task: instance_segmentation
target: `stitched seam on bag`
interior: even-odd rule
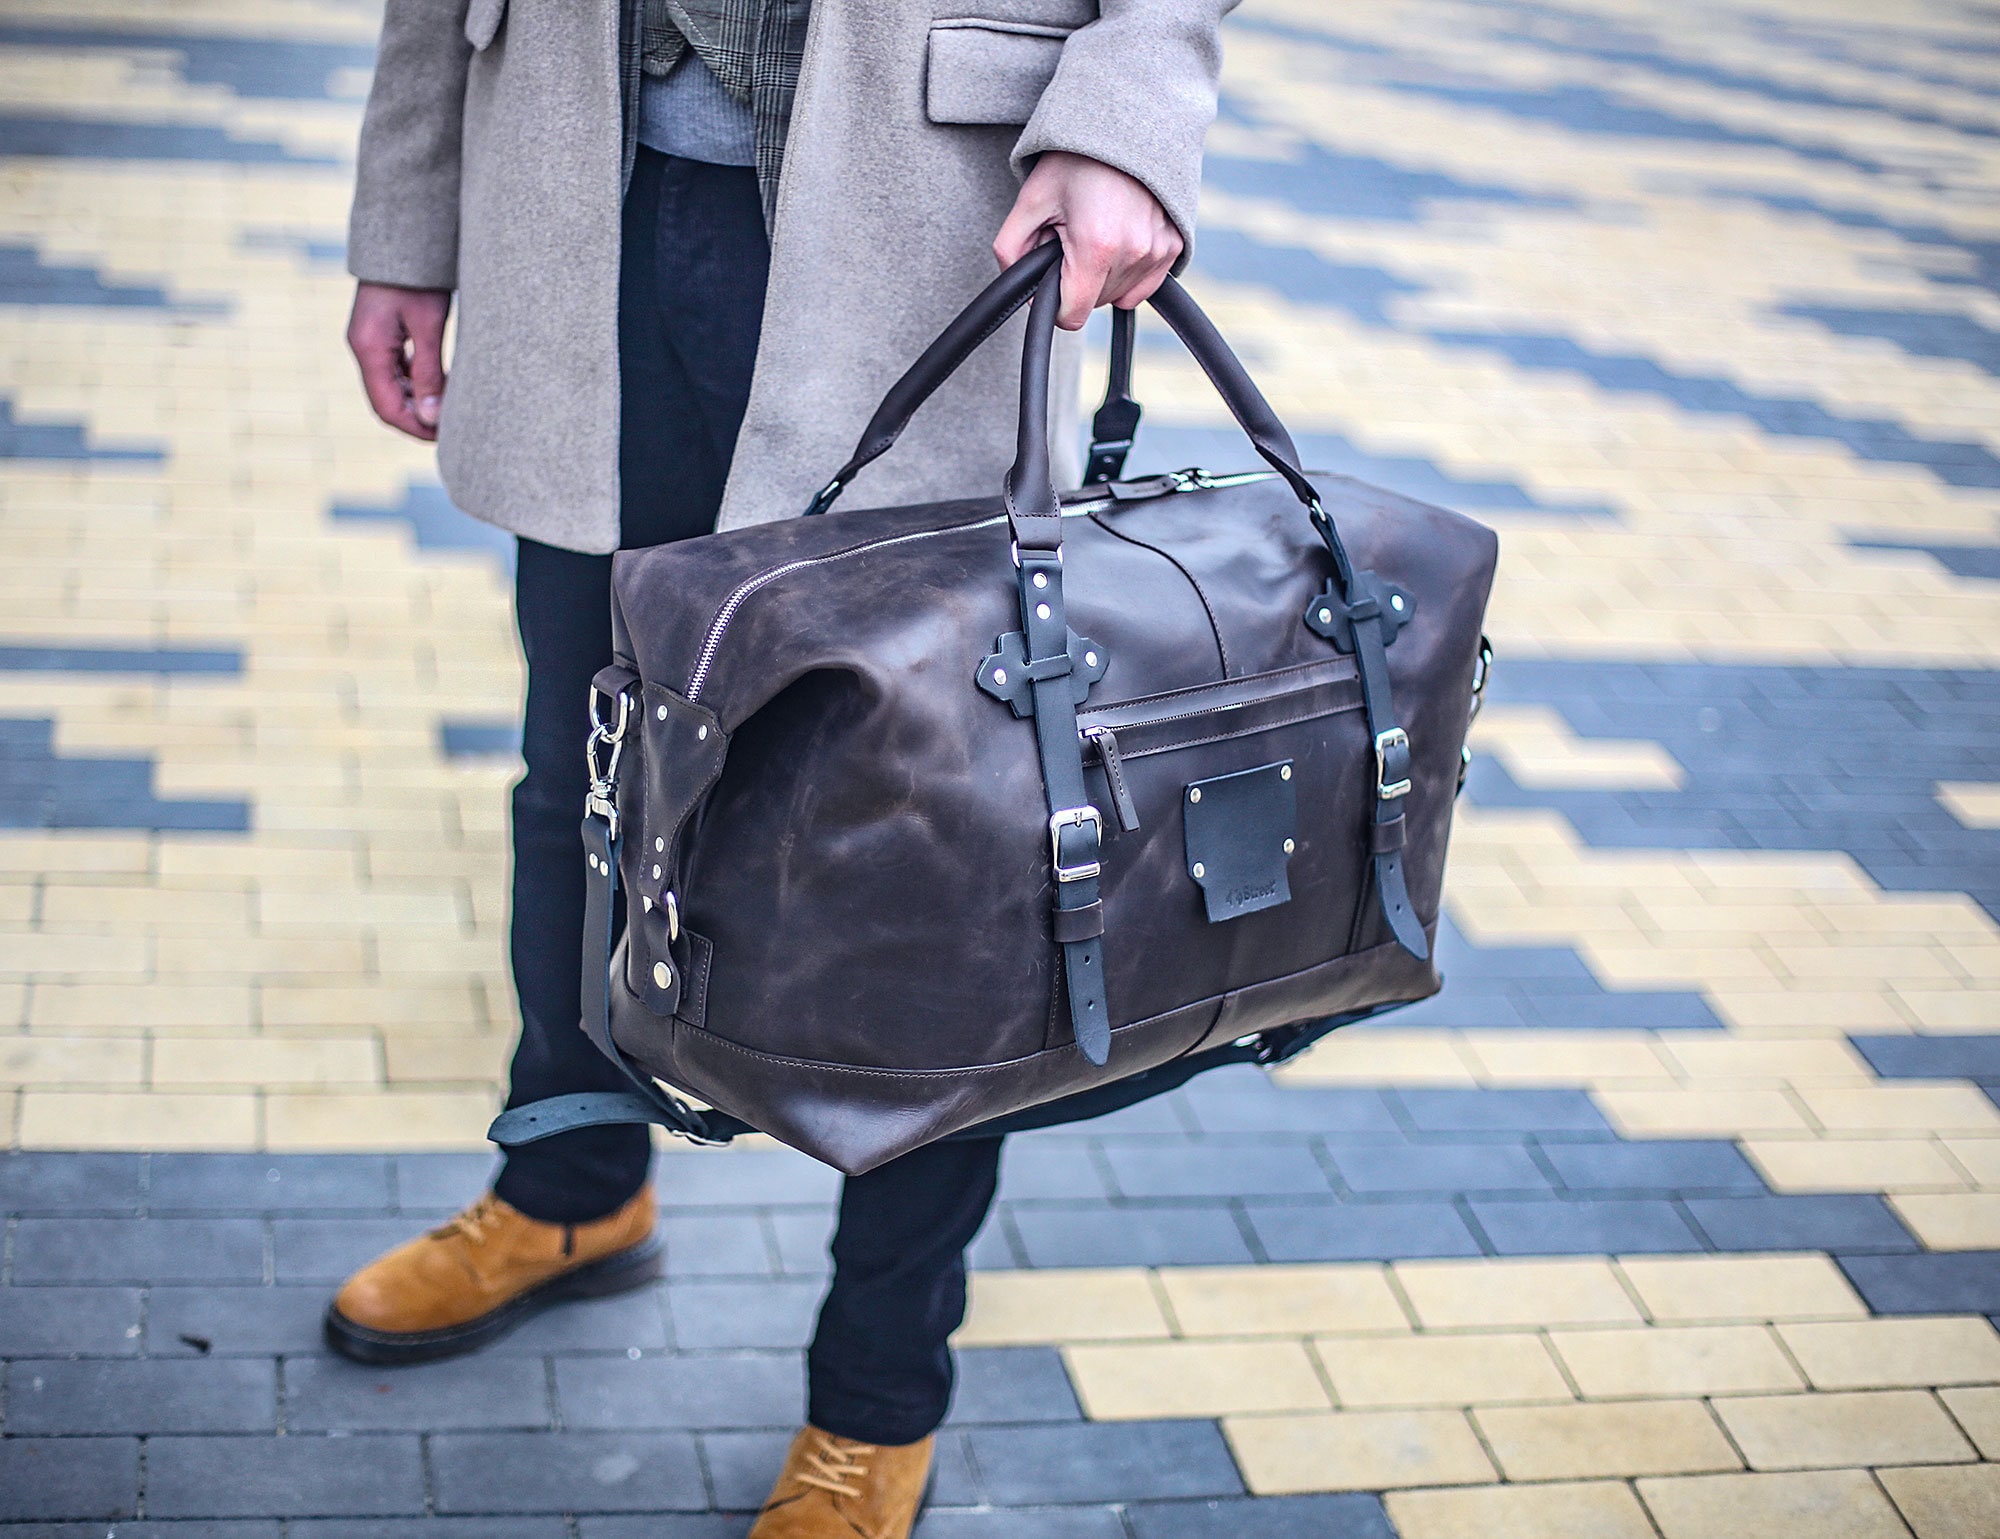
[[[766,1064],[792,1066],[834,1075],[903,1080],[999,1073],[1030,1065],[1052,1053],[1081,1053],[1074,1042],[998,1063],[927,1069],[880,1069],[801,1059],[748,1047],[680,1020],[676,1025],[718,1047]],[[1183,1012],[1218,1003],[1225,1005],[1229,999],[1254,989],[1287,982],[1336,963],[1357,961],[1376,952],[1402,948],[1392,941],[1363,952],[1332,957],[1285,974],[1198,999],[1158,1014],[1111,1028],[1113,1036],[1138,1030]],[[1387,1001],[1380,1008],[1415,1001],[1411,1000]]]
[[[1123,751],[1123,757],[1137,759],[1257,734],[1306,721],[1352,712],[1361,708],[1359,701],[1348,704],[1331,706],[1325,709],[1307,709],[1297,714],[1270,721],[1195,738],[1179,739],[1161,744]]]
[[[1354,667],[1338,670],[1339,659],[1328,659],[1222,680],[1094,706],[1079,712],[1080,725],[1105,725],[1119,731],[1204,715],[1282,699],[1314,689],[1359,681]],[[1160,715],[1141,715],[1121,723],[1115,715],[1164,702],[1185,702],[1187,708]],[[1233,691],[1267,680],[1273,686],[1263,693],[1232,700],[1226,697]],[[1204,703],[1204,697],[1224,697],[1221,703]],[[1287,675],[1302,675],[1298,682],[1286,683]]]
[[[1220,665],[1226,681],[1231,672],[1226,643],[1212,604],[1198,580],[1181,562],[1165,549],[1114,528],[1103,515],[1093,513],[1090,517],[1094,523],[1115,537],[1137,548],[1149,551],[1165,560],[1178,571],[1193,589],[1204,610],[1217,646]]]

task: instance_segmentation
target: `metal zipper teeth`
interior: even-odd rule
[[[793,573],[862,554],[927,539],[1006,524],[1005,514],[966,524],[890,537],[818,556],[786,563],[741,583],[725,598],[706,636],[690,678],[686,698],[691,703],[697,702],[730,621],[746,600],[767,584]],[[1270,477],[1271,472],[1244,472],[1221,477],[1206,477],[1190,483],[1189,490],[1218,488]],[[1103,498],[1063,508],[1064,517],[1081,516],[1119,505],[1115,498]]]

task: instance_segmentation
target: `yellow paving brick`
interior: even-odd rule
[[[1713,1406],[1752,1468],[1763,1470],[1817,1468],[1915,1462],[1951,1462],[1976,1459],[1976,1453],[1933,1395],[1911,1389],[1715,1400]]]
[[[258,1147],[258,1104],[252,1094],[70,1091],[33,1088],[21,1091],[18,1139],[21,1147],[32,1149],[111,1149],[222,1150]]]
[[[283,1037],[233,1038],[170,1037],[156,1042],[153,1049],[152,1082],[159,1086],[255,1086],[294,1087],[372,1085],[382,1081],[379,1051],[374,1041],[355,1037],[287,1038]]]
[[[1939,1397],[1987,1461],[2000,1461],[2000,1387],[1981,1386],[1965,1388],[1947,1388],[1939,1391]]]
[[[1433,1032],[1401,1031],[1384,1028],[1351,1028],[1334,1034],[1276,1071],[1280,1082],[1307,1084],[1369,1083],[1417,1085],[1473,1085],[1474,1071],[1449,1038]]]
[[[1497,1474],[1462,1412],[1452,1411],[1342,1411],[1226,1418],[1221,1425],[1248,1487],[1256,1495],[1487,1483]]]
[[[2000,783],[1939,783],[1936,797],[1968,828],[2000,828]]]
[[[1332,1383],[1341,1406],[1348,1408],[1446,1406],[1573,1399],[1571,1392],[1539,1336],[1526,1333],[1498,1334],[1431,1333],[1401,1336],[1319,1336],[1312,1346]]]
[[[1183,1341],[1069,1345],[1063,1353],[1085,1414],[1096,1420],[1220,1416],[1245,1413],[1326,1409],[1331,1402],[1304,1346],[1296,1341]]]
[[[1632,1138],[1696,1138],[1741,1137],[1762,1133],[1802,1133],[1810,1127],[1790,1092],[1774,1089],[1606,1089],[1596,1092],[1596,1101],[1618,1130]]]
[[[137,1037],[36,1036],[0,1035],[0,1086],[58,1085],[137,1086],[144,1082],[145,1043]]]
[[[118,1027],[132,1029],[161,1027],[250,1025],[254,1020],[253,991],[247,984],[175,984],[159,981],[142,983],[83,983],[37,984],[28,1017],[34,1027]]]
[[[1815,1079],[1866,1080],[1872,1075],[1866,1062],[1844,1041],[1815,1038],[1749,1040],[1703,1033],[1700,1039],[1670,1032],[1661,1037],[1660,1051],[1689,1077],[1698,1080],[1769,1080],[1796,1082]]]
[[[1775,1329],[1816,1390],[1834,1390],[1965,1385],[2000,1382],[2000,1336],[1983,1316],[1963,1316],[1782,1324]]]
[[[1878,1477],[1918,1539],[1991,1539],[2000,1532],[2000,1465],[1987,1464],[1975,1466],[1937,1466],[1879,1470]]]
[[[1134,1340],[1168,1337],[1171,1333],[1149,1274],[1141,1269],[1066,1270],[1042,1272],[979,1272],[972,1277],[968,1318],[954,1339],[961,1346],[976,1346]]]
[[[483,1091],[395,1091],[374,1093],[274,1092],[264,1096],[266,1144],[272,1150],[354,1150],[487,1149],[485,1131],[498,1107],[498,1097]]]
[[[1899,1215],[1929,1250],[2000,1250],[2000,1192],[1959,1192],[1923,1194],[1897,1194],[1888,1199]]]
[[[1608,1081],[1668,1081],[1672,1073],[1651,1034],[1631,1032],[1560,1031],[1543,1033],[1484,1031],[1465,1035],[1460,1052],[1471,1060],[1482,1083],[1591,1086]]]
[[[1163,1268],[1157,1276],[1180,1334],[1187,1336],[1303,1335],[1316,1331],[1404,1331],[1411,1322],[1389,1284],[1387,1268],[1373,1264],[1331,1265]]]
[[[1781,1255],[1625,1257],[1618,1265],[1644,1304],[1648,1317],[1659,1323],[1798,1320],[1867,1317],[1870,1312],[1829,1257],[1815,1254]]]
[[[1932,1133],[2000,1130],[2000,1112],[1983,1092],[1970,1085],[1949,1083],[1926,1084],[1903,1082],[1862,1089],[1840,1089],[1801,1085],[1797,1092],[1817,1121],[1830,1131]]]
[[[1704,1405],[1696,1400],[1658,1400],[1539,1406],[1481,1407],[1471,1414],[1483,1438],[1509,1480],[1577,1479],[1738,1469],[1742,1464]]]
[[[1909,1532],[1888,1500],[1864,1470],[1841,1470],[1809,1473],[1720,1475],[1640,1480],[1636,1487],[1665,1539],[1844,1539],[1910,1539]]]
[[[1633,1330],[1552,1331],[1550,1342],[1585,1398],[1697,1396],[1801,1389],[1803,1382],[1766,1326],[1659,1326]]]
[[[1656,1539],[1656,1532],[1629,1485],[1608,1481],[1474,1487],[1440,1490],[1390,1492],[1385,1499],[1390,1518],[1400,1539]]]
[[[1944,1150],[1955,1164],[1966,1173],[1977,1186],[1983,1189],[2000,1188],[2000,1137],[1984,1138],[1957,1137],[1941,1140]]]
[[[398,985],[375,983],[325,982],[302,983],[281,980],[262,984],[259,991],[260,1015],[265,1024],[309,1026],[324,1025],[362,1025],[401,1029],[424,1028],[456,1032],[484,1019],[477,985],[464,980]]]
[[[1424,1327],[1434,1329],[1638,1322],[1641,1315],[1610,1264],[1595,1259],[1553,1260],[1408,1261],[1396,1263],[1391,1270]]]
[[[506,1074],[513,1050],[512,1038],[494,1034],[474,1036],[388,1036],[382,1047],[387,1078],[392,1083],[415,1083],[453,1081],[500,1082]]]
[[[0,976],[31,977],[39,980],[98,979],[146,973],[153,963],[155,941],[141,933],[54,931],[16,929],[0,931]]]
[[[1745,1139],[1743,1149],[1774,1189],[1789,1192],[1885,1192],[1963,1189],[1964,1173],[1948,1158],[1941,1143],[1923,1138],[1848,1138]]]

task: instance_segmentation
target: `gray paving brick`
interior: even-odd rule
[[[913,1531],[913,1539],[1127,1539],[1127,1531],[1116,1509],[1108,1507],[1070,1507],[1033,1509],[935,1510],[925,1513]]]
[[[133,1355],[140,1347],[141,1291],[133,1287],[20,1286],[0,1288],[0,1358],[78,1355],[100,1357]]]
[[[547,1375],[538,1358],[484,1354],[401,1368],[368,1367],[330,1356],[291,1357],[284,1364],[285,1425],[292,1431],[384,1431],[505,1430],[551,1426]]]
[[[145,1351],[157,1356],[220,1355],[269,1355],[313,1352],[320,1346],[322,1322],[331,1294],[323,1287],[177,1287],[150,1289],[146,1303]]]
[[[137,1438],[115,1437],[71,1438],[22,1438],[0,1439],[0,1519],[122,1519],[135,1513],[139,1488],[139,1444]]]
[[[672,1282],[666,1290],[674,1343],[683,1350],[790,1349],[802,1347],[809,1340],[823,1287],[817,1281],[771,1280],[735,1282]]]
[[[392,1167],[392,1187],[395,1205],[404,1212],[424,1213],[457,1212],[470,1204],[490,1187],[498,1169],[495,1156],[483,1153],[425,1152],[396,1155]]]
[[[287,1525],[288,1539],[568,1539],[567,1525],[561,1517],[502,1517],[484,1516],[475,1518],[451,1517],[365,1519],[323,1519],[295,1521]],[[126,1539],[123,1527],[114,1539]]]
[[[554,1365],[557,1400],[565,1427],[580,1429],[795,1429],[804,1418],[804,1369],[797,1352],[650,1356],[632,1359],[621,1356],[575,1356],[558,1359]]]
[[[1401,1088],[1385,1093],[1399,1107],[1412,1130],[1428,1133],[1494,1134],[1565,1133],[1611,1137],[1611,1131],[1585,1091],[1565,1089],[1495,1089]]]
[[[710,1432],[700,1436],[703,1459],[709,1474],[715,1507],[728,1511],[754,1512],[767,1498],[796,1429],[779,1432]],[[974,1505],[979,1499],[963,1433],[947,1429],[936,1436],[930,1501],[939,1505]]]
[[[7,1369],[5,1423],[9,1434],[135,1434],[275,1431],[277,1404],[275,1364],[255,1359],[193,1360],[84,1359],[13,1362]]]
[[[643,1516],[586,1516],[577,1521],[579,1539],[742,1539],[751,1520],[746,1515],[712,1512],[693,1514],[663,1514]]]
[[[136,1214],[144,1203],[144,1155],[31,1151],[0,1154],[0,1214],[62,1213],[69,1216],[89,1213]]]
[[[1275,1132],[1319,1133],[1341,1135],[1369,1134],[1400,1138],[1400,1125],[1379,1092],[1371,1089],[1284,1087],[1269,1083],[1264,1090],[1249,1088],[1241,1079],[1226,1088],[1212,1088],[1199,1079],[1186,1090],[1188,1106],[1201,1131],[1213,1134]],[[1252,1069],[1246,1072],[1265,1078],[1263,1071]]]
[[[709,1506],[693,1438],[683,1433],[562,1432],[558,1433],[443,1433],[429,1440],[437,1512],[442,1514],[703,1511]]]
[[[1101,1117],[1053,1126],[1020,1136],[1035,1140],[1058,1140],[1070,1137],[1094,1137],[1157,1134],[1182,1134],[1194,1131],[1192,1113],[1188,1110],[1185,1091],[1181,1090],[1152,1097]]]
[[[781,1272],[790,1276],[821,1277],[831,1271],[829,1247],[835,1224],[835,1213],[830,1209],[818,1210],[780,1210],[765,1213],[765,1221],[777,1247]]]
[[[1482,1143],[1478,1144],[1336,1145],[1329,1150],[1342,1182],[1357,1194],[1493,1192],[1523,1191],[1548,1193],[1550,1182],[1523,1144]]]
[[[1236,1467],[1215,1424],[1205,1421],[1093,1423],[1060,1426],[975,1428],[966,1434],[988,1499],[999,1506],[1126,1501],[1148,1498],[1230,1496],[1243,1493]]]
[[[1721,1250],[1834,1250],[1852,1252],[1916,1252],[1921,1246],[1881,1198],[1870,1194],[1804,1194],[1732,1198],[1690,1199],[1685,1206],[1712,1244]]]
[[[1970,1313],[2000,1315],[2000,1251],[1937,1253],[1939,1254],[1835,1256],[1838,1262],[1871,1308],[1880,1314]]]
[[[774,1271],[761,1220],[755,1212],[738,1213],[669,1213],[659,1221],[666,1248],[666,1270],[671,1277],[767,1275]]]
[[[1133,1198],[1325,1195],[1332,1186],[1306,1140],[1296,1135],[1270,1135],[1261,1139],[1217,1137],[1200,1140],[1106,1139],[1099,1145],[1120,1195]]]
[[[791,1150],[747,1149],[713,1153],[674,1152],[655,1161],[654,1190],[662,1208],[719,1207],[750,1208],[765,1205],[813,1205],[830,1202],[838,1197],[840,1176],[829,1167]]]
[[[12,1282],[168,1283],[185,1282],[263,1282],[265,1274],[264,1222],[255,1219],[31,1218],[16,1222],[11,1273]]]
[[[1582,1192],[1610,1192],[1767,1191],[1763,1178],[1732,1143],[1716,1140],[1608,1142],[1552,1142],[1541,1149],[1566,1189]]]
[[[662,1350],[670,1343],[664,1291],[660,1286],[649,1286],[628,1293],[607,1298],[565,1302],[538,1314],[486,1350],[490,1353],[517,1355],[541,1355],[579,1351]]]
[[[417,1437],[367,1434],[335,1437],[297,1434],[279,1438],[229,1437],[154,1437],[147,1447],[146,1505],[149,1517],[419,1516],[424,1513],[423,1469]]]
[[[120,1521],[114,1531],[109,1531],[109,1539],[281,1539],[281,1526],[277,1520],[189,1521]],[[11,1525],[0,1531],[9,1539],[107,1539],[107,1529],[102,1522],[86,1524],[45,1524]]]
[[[319,1283],[335,1287],[370,1260],[424,1232],[424,1225],[407,1217],[297,1218],[283,1217],[271,1219],[274,1277],[279,1283]]]
[[[1134,1539],[1214,1539],[1225,1534],[1231,1539],[1397,1539],[1379,1497],[1364,1492],[1195,1502],[1141,1503],[1128,1508],[1126,1515]]]
[[[967,1249],[966,1258],[969,1266],[977,1270],[1004,1270],[1018,1268],[1024,1263],[1013,1238],[1005,1209],[996,1206],[989,1214]]]
[[[1059,1352],[1049,1347],[967,1348],[956,1353],[957,1380],[949,1420],[957,1425],[1078,1420],[1081,1414]]]
[[[1703,1244],[1672,1202],[1653,1199],[1553,1199],[1539,1202],[1473,1199],[1470,1204],[1474,1220],[1487,1236],[1498,1255],[1554,1255],[1612,1253],[1665,1253],[1703,1250]]]
[[[149,1156],[148,1211],[259,1212],[336,1210],[383,1213],[391,1204],[390,1159],[382,1155],[295,1155],[164,1153]]]
[[[1273,1262],[1380,1260],[1476,1256],[1482,1249],[1455,1207],[1444,1201],[1387,1203],[1304,1204],[1246,1203],[1243,1208],[1265,1256]]]
[[[1013,1204],[1007,1213],[1031,1265],[1039,1267],[1220,1264],[1249,1262],[1253,1257],[1232,1212],[1224,1204],[1135,1204],[1050,1207]]]
[[[1112,1192],[1099,1168],[1090,1143],[1075,1139],[1034,1139],[1017,1136],[1004,1144],[999,1191],[1002,1199],[1105,1200]]]

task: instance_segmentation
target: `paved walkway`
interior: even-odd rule
[[[1017,1140],[986,1232],[930,1539],[1641,1539],[1995,1539],[2000,1522],[2000,478],[2000,16],[1973,3],[1750,0],[1253,0],[1233,22],[1195,283],[1318,462],[1479,514],[1502,531],[1495,690],[1456,839],[1441,999],[1330,1041],[1276,1082],[1246,1070],[1106,1122]],[[341,222],[374,22],[347,0],[13,0],[0,23],[0,1130],[0,1358],[0,1535],[549,1539],[740,1536],[800,1403],[798,1350],[820,1282],[831,1185],[825,1171],[776,1147],[663,1157],[670,1279],[657,1291],[548,1319],[483,1359],[390,1375],[322,1355],[314,1317],[345,1268],[478,1190],[482,1131],[513,1026],[504,970],[503,830],[519,669],[509,628],[507,545],[448,507],[425,454],[370,425],[342,350]],[[1141,369],[1152,464],[1245,459],[1191,364],[1149,345]]]

